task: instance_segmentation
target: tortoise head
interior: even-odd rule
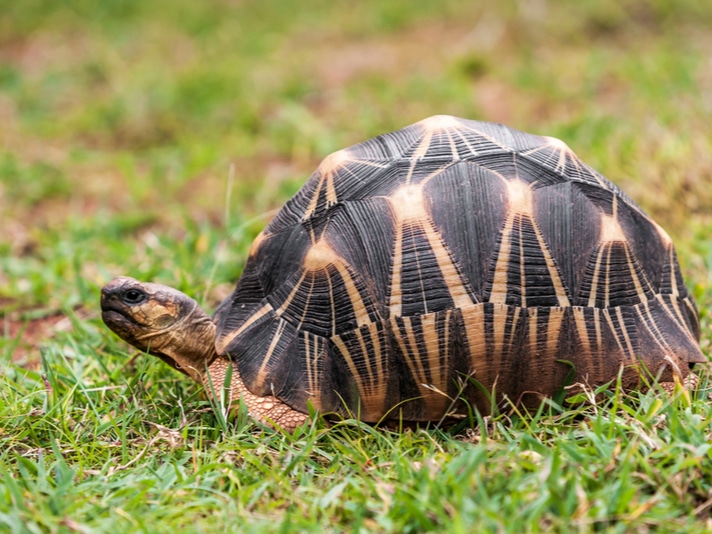
[[[194,300],[176,289],[158,284],[144,283],[129,277],[120,277],[113,280],[102,289],[101,296],[102,319],[108,327],[123,339],[140,350],[156,356],[200,382],[207,366],[215,357],[215,324]]]

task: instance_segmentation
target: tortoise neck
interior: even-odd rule
[[[179,323],[166,330],[153,333],[153,343],[148,346],[148,353],[158,357],[179,371],[202,383],[207,368],[216,357],[215,342],[216,326],[212,319],[196,304]]]

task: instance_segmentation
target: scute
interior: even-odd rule
[[[274,394],[299,411],[307,411],[309,404],[320,410],[355,414],[367,421],[401,417],[413,421],[436,420],[474,407],[485,412],[491,408],[488,390],[496,401],[532,403],[556,393],[574,368],[574,380],[599,385],[615,379],[622,366],[625,385],[635,385],[643,369],[655,376],[686,375],[690,363],[705,360],[698,347],[699,327],[696,309],[683,283],[672,243],[662,229],[612,183],[581,162],[564,142],[491,124],[438,115],[343,150],[327,158],[261,234],[235,291],[216,311],[218,327],[217,349],[235,360],[248,388],[256,394]]]

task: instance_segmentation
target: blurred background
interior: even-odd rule
[[[562,138],[580,157],[623,188],[672,235],[706,327],[712,280],[712,6],[707,0],[502,0],[496,3],[467,1],[217,0],[66,0],[0,0],[0,301],[3,361],[33,367],[48,340],[64,354],[101,349],[109,336],[98,320],[98,289],[119,273],[168,283],[190,293],[211,308],[229,291],[240,272],[251,240],[329,152],[442,112],[472,119],[502,122],[517,129]]]

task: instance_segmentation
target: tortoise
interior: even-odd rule
[[[305,421],[311,411],[352,416],[364,421],[436,422],[478,410],[485,415],[504,402],[535,406],[560,391],[573,374],[574,383],[598,386],[619,379],[626,390],[639,387],[645,374],[668,386],[687,378],[694,363],[707,362],[699,347],[699,321],[695,305],[685,286],[671,237],[620,189],[576,157],[562,140],[524,133],[501,125],[445,116],[435,116],[329,155],[254,241],[237,286],[210,318],[193,299],[170,287],[119,277],[102,288],[103,321],[118,335],[141,350],[153,354],[203,384],[211,393],[225,387],[231,403],[242,397],[252,418],[291,430]]]

